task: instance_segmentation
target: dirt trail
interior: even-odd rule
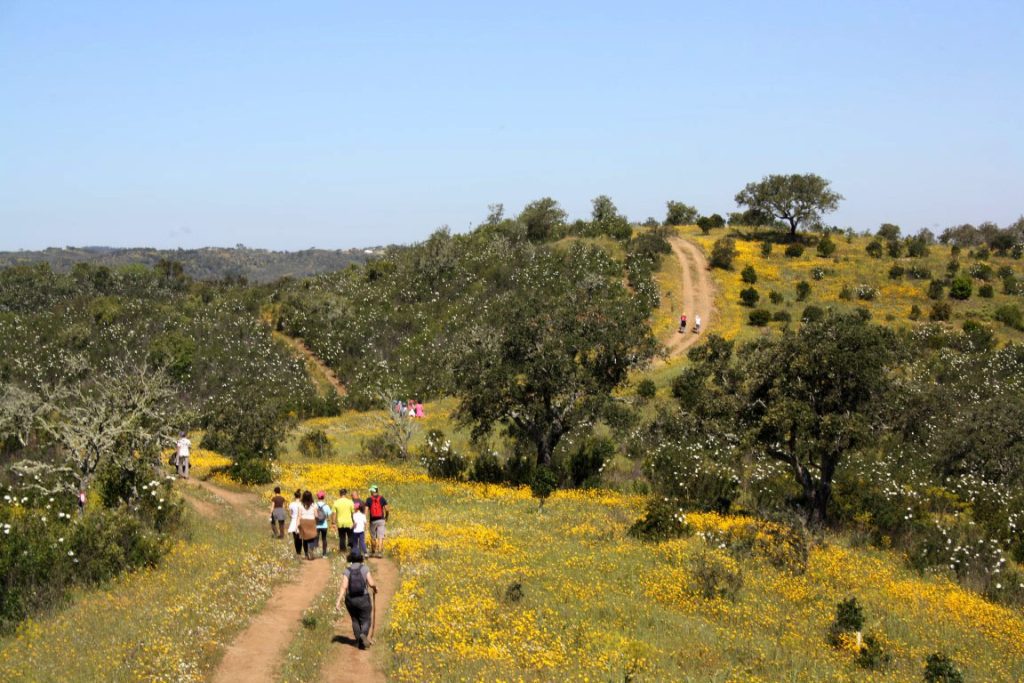
[[[339,397],[343,397],[347,394],[344,386],[337,377],[331,368],[330,368],[317,356],[309,348],[302,339],[289,336],[283,333],[275,332],[274,335],[284,340],[316,367],[318,371],[331,385]]]
[[[350,681],[358,681],[362,683],[384,683],[386,679],[373,653],[382,647],[382,635],[387,622],[389,606],[399,582],[398,566],[387,558],[368,560],[372,575],[379,588],[377,595],[376,616],[378,620],[375,630],[374,646],[366,650],[358,650],[351,626],[351,619],[343,609],[335,623],[335,633],[327,659],[317,680],[327,683],[346,683]]]
[[[701,315],[701,334],[706,333],[715,321],[716,313],[714,305],[714,286],[705,257],[699,246],[692,242],[678,237],[674,237],[669,240],[675,257],[679,262],[683,272],[682,285],[682,306],[681,313],[686,313],[688,324],[686,332],[681,334],[674,330],[671,337],[666,342],[669,358],[678,357],[699,340],[701,335],[693,333],[693,325],[696,315]]]

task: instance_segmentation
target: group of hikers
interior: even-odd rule
[[[405,402],[396,399],[392,406],[394,412],[402,417],[424,418],[425,416],[423,403],[416,400],[409,400]]]
[[[290,517],[287,530],[292,535],[296,556],[312,561],[319,547],[320,557],[328,556],[328,534],[331,527],[337,530],[339,553],[349,552],[336,607],[339,611],[343,602],[352,620],[353,634],[360,649],[365,649],[371,642],[371,628],[374,622],[371,594],[376,595],[377,588],[369,568],[364,562],[366,557],[383,557],[387,521],[390,515],[389,502],[380,494],[378,485],[370,485],[367,497],[362,500],[357,492],[342,488],[333,503],[327,505],[325,492],[321,490],[314,495],[310,490],[294,490],[294,499],[286,506]],[[276,538],[285,538],[286,501],[279,487],[275,487],[270,510],[271,533]],[[370,535],[370,547],[367,553],[366,536],[367,528]]]
[[[701,325],[701,318],[699,314],[694,315],[693,333],[695,334],[699,333]],[[683,333],[686,331],[687,323],[687,317],[685,313],[680,316],[679,333]]]

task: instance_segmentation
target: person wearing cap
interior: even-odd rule
[[[315,515],[317,532],[321,546],[321,556],[326,558],[327,552],[327,544],[328,530],[331,517],[331,508],[325,501],[326,493],[322,490],[317,493],[316,511]]]
[[[370,534],[370,557],[383,557],[384,542],[386,533],[386,522],[389,515],[389,508],[388,501],[379,494],[379,489],[375,484],[369,488],[370,495],[365,504]]]

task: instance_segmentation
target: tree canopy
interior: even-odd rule
[[[836,210],[843,196],[831,190],[829,181],[815,174],[791,174],[765,176],[761,181],[748,183],[734,198],[738,205],[767,213],[789,224],[791,236],[795,236],[797,230],[800,226],[819,221],[822,214]]]

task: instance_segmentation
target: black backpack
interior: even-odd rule
[[[355,564],[350,567],[348,590],[348,596],[353,597],[358,597],[366,595],[366,579],[363,570],[365,565],[359,564]]]

